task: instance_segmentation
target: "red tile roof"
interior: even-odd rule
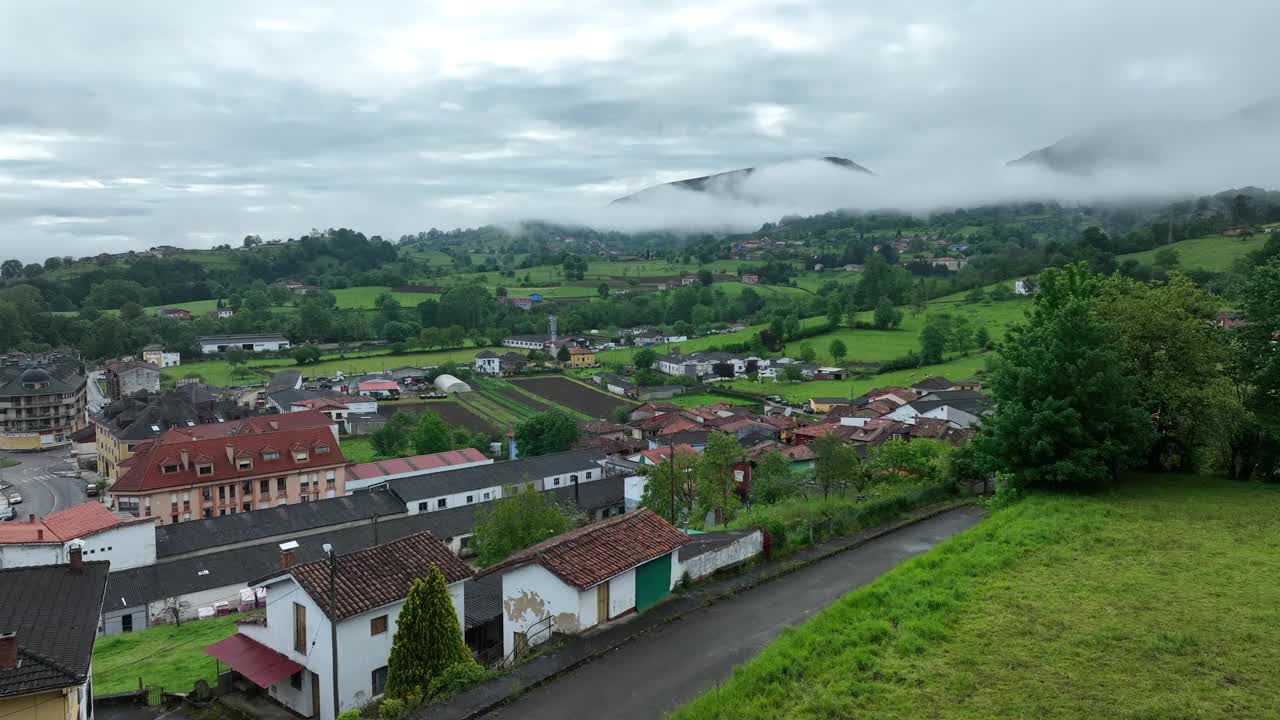
[[[346,404],[337,398],[326,398],[311,398],[292,402],[290,407],[305,407],[312,410],[320,410],[328,408],[335,409],[348,409]]]
[[[398,391],[399,387],[396,382],[389,380],[367,380],[357,384],[360,391]]]
[[[420,532],[380,545],[338,556],[336,582],[336,619],[341,620],[406,598],[415,580],[426,576],[431,566],[439,567],[447,585],[471,578],[473,571],[452,553],[446,545],[429,532]],[[329,610],[329,564],[326,559],[292,567],[289,573],[327,615],[334,616]]]
[[[350,465],[347,469],[347,480],[362,480],[410,472],[441,469],[457,465],[484,462],[489,459],[477,449],[467,448],[460,450],[443,452]]]
[[[135,522],[154,522],[151,518],[123,519],[99,503],[90,501],[61,511],[48,514],[39,522],[12,522],[0,524],[0,544],[59,543],[90,535],[124,524]]]
[[[670,447],[660,447],[643,451],[638,454],[653,464],[658,464],[666,460],[670,455]],[[679,444],[674,446],[677,454],[682,454],[697,453],[696,449],[687,444]]]
[[[159,438],[159,443],[164,445],[179,442],[269,433],[283,431],[333,427],[334,422],[331,418],[317,411],[310,410],[298,412],[252,416],[247,418],[217,423],[211,423],[171,429]]]
[[[538,563],[565,582],[580,589],[587,589],[646,562],[673,552],[690,541],[689,537],[651,510],[643,509],[580,528],[539,543],[484,571],[481,576],[532,563]]]
[[[328,426],[321,428],[312,428],[199,440],[175,441],[158,444],[151,443],[139,446],[135,455],[120,464],[126,471],[112,487],[112,493],[143,492],[168,488],[228,481],[268,474],[306,470],[345,464],[343,454]],[[252,468],[240,471],[234,458],[247,457],[252,458]],[[307,460],[296,461],[292,451],[295,447],[308,449]],[[212,464],[212,474],[197,475],[196,466],[205,463]],[[277,460],[264,460],[264,453],[275,450],[279,456]],[[166,465],[178,465],[177,472],[164,473],[161,468]],[[184,469],[181,457],[182,450],[187,450],[188,458]],[[317,452],[322,447],[328,447],[327,453]]]
[[[660,436],[676,433],[699,428],[701,424],[691,420],[680,418],[664,425],[655,433]]]
[[[595,354],[593,350],[586,348],[575,347],[569,349],[570,355],[590,355]]]

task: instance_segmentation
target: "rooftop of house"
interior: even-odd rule
[[[533,563],[540,564],[563,581],[580,589],[587,589],[639,565],[672,552],[689,543],[689,537],[651,510],[643,509],[579,528],[536,544],[485,570],[481,575],[489,575]]]
[[[16,521],[0,524],[0,544],[59,544],[94,534],[124,524],[139,522],[155,522],[149,518],[134,518],[128,515],[117,515],[98,502],[90,501],[44,516],[40,521],[20,522]]]
[[[227,344],[273,342],[285,343],[289,342],[285,336],[277,334],[241,334],[237,335],[222,335],[202,336],[197,338],[197,341],[202,344]]]
[[[298,370],[289,369],[278,371],[272,374],[267,386],[268,392],[276,389],[300,387],[303,377],[302,372]]]
[[[329,428],[323,427],[197,440],[178,440],[146,444],[135,449],[136,454],[119,465],[125,471],[112,487],[113,494],[154,491],[168,488],[237,480],[273,473],[287,473],[345,464],[345,459]]]
[[[209,533],[197,552],[175,551],[185,545],[171,545],[158,534],[158,555],[177,555],[153,564],[111,573],[103,609],[116,610],[135,607],[170,597],[243,584],[268,575],[279,568],[280,556],[279,544],[287,540],[297,541],[296,560],[301,563],[324,559],[323,544],[329,543],[340,553],[354,551],[425,530],[444,540],[472,532],[479,513],[491,507],[489,501],[426,513],[406,514],[402,501],[397,504],[401,514],[383,516],[374,524],[366,505],[357,504],[356,510],[345,516],[339,506],[377,492],[359,493],[351,496],[166,526],[181,531],[183,525],[216,524],[221,531]],[[563,506],[592,511],[623,504],[623,477],[614,477],[550,491]],[[287,509],[289,517],[278,524],[271,521]],[[323,510],[300,511],[307,506],[322,506]],[[193,534],[191,544],[200,542]]]
[[[621,432],[629,432],[629,427],[606,420],[590,420],[580,424],[579,426],[583,433],[597,435]]]
[[[485,350],[478,352],[475,356],[476,359],[496,359],[499,357],[497,353],[489,350]]]
[[[79,360],[73,355],[57,352],[31,355],[13,354],[0,357],[0,397],[14,397],[36,395],[45,395],[77,392],[85,386],[86,378]]]
[[[135,371],[140,370],[158,373],[160,371],[158,367],[150,363],[134,360],[119,360],[110,362],[104,365],[105,370],[109,373],[116,374],[121,374],[130,371]]]
[[[419,471],[436,470],[456,465],[483,462],[489,459],[481,451],[471,448],[465,448],[460,450],[449,451],[349,465],[347,469],[347,480],[364,480]]]
[[[198,519],[156,527],[156,554],[159,559],[199,552],[228,545],[247,543],[275,536],[306,533],[328,527],[368,522],[374,517],[385,517],[405,513],[404,501],[386,491],[370,491],[309,502],[282,505],[264,509]]]
[[[251,435],[259,435],[276,432],[331,427],[334,421],[324,414],[314,410],[296,412],[260,415],[253,415],[240,419],[175,427],[162,435],[159,444],[168,444],[193,440],[203,440]]]
[[[363,391],[394,390],[399,390],[399,386],[394,380],[378,379],[360,381],[358,385],[359,389]]]
[[[393,492],[409,502],[487,487],[516,485],[527,482],[533,482],[545,477],[572,473],[578,471],[599,469],[599,462],[605,455],[598,450],[586,449],[550,454],[479,466],[394,479],[389,484]]]
[[[916,391],[948,390],[956,384],[942,376],[931,376],[911,385],[912,389]]]
[[[330,618],[340,620],[405,599],[416,580],[426,577],[433,565],[440,570],[447,585],[469,579],[474,573],[444,543],[427,530],[364,549],[338,555],[333,606],[330,605],[330,562],[324,559],[293,566],[286,571]]]
[[[16,633],[18,665],[13,669],[0,669],[0,698],[27,694],[79,685],[87,679],[110,564],[103,561],[83,562],[79,571],[72,570],[70,565],[34,566],[0,570],[0,631]]]
[[[244,417],[253,412],[230,401],[203,400],[204,394],[192,386],[182,386],[173,391],[160,394],[128,397],[113,402],[93,419],[111,435],[120,440],[143,440],[156,437],[171,429],[232,420]]]
[[[642,451],[637,454],[655,465],[667,460],[670,456],[671,450],[671,446],[665,446]],[[697,454],[696,449],[687,444],[676,444],[674,447],[677,455]]]
[[[593,355],[595,351],[588,348],[573,347],[569,349],[570,355]]]

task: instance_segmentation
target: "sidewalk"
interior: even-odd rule
[[[442,704],[426,706],[413,713],[412,718],[430,719],[469,720],[482,715],[533,688],[677,619],[761,584],[781,577],[905,527],[961,507],[972,505],[972,500],[955,500],[925,508],[877,527],[800,551],[783,560],[760,564],[740,574],[695,586],[686,592],[676,594],[643,614],[590,635],[570,639],[561,647],[531,660],[494,680],[471,689]]]

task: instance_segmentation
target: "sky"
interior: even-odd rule
[[[1034,194],[1076,198],[1106,192],[1211,192],[1240,185],[1280,185],[1264,137],[1220,133],[1158,167],[1128,168],[1083,180],[1003,167],[1006,161],[1074,133],[1118,125],[1158,143],[1208,125],[1229,112],[1280,95],[1279,2],[1242,0],[1219,9],[1183,0],[1041,3],[1012,0],[779,0],[614,0],[597,4],[551,0],[344,3],[255,1],[86,3],[43,0],[0,3],[0,255],[30,261],[169,245],[203,248],[256,234],[269,239],[340,225],[394,239],[401,234],[533,217],[627,228],[670,225],[749,226],[791,211],[896,206],[915,210]],[[754,178],[756,201],[744,204],[664,195],[644,206],[608,209],[609,201],[653,184],[743,167],[779,164]],[[798,161],[829,155],[851,158],[876,173],[866,177]]]

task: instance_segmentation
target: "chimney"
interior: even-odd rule
[[[280,558],[280,569],[284,570],[290,568],[294,564],[295,558],[295,551],[292,549],[285,549],[281,551]]]
[[[17,669],[17,637],[15,632],[5,632],[0,634],[0,671],[9,671]]]
[[[33,514],[29,514],[29,518],[28,519],[29,523],[34,524],[36,520],[35,515]]]
[[[180,464],[183,471],[187,470],[188,466],[188,451],[185,447],[180,450]]]
[[[234,464],[234,447],[230,444],[225,445],[226,451],[227,461]]]
[[[42,542],[44,538],[43,529],[37,529],[37,540]]]
[[[76,540],[69,545],[69,569],[72,574],[81,574],[83,571],[83,542]]]

